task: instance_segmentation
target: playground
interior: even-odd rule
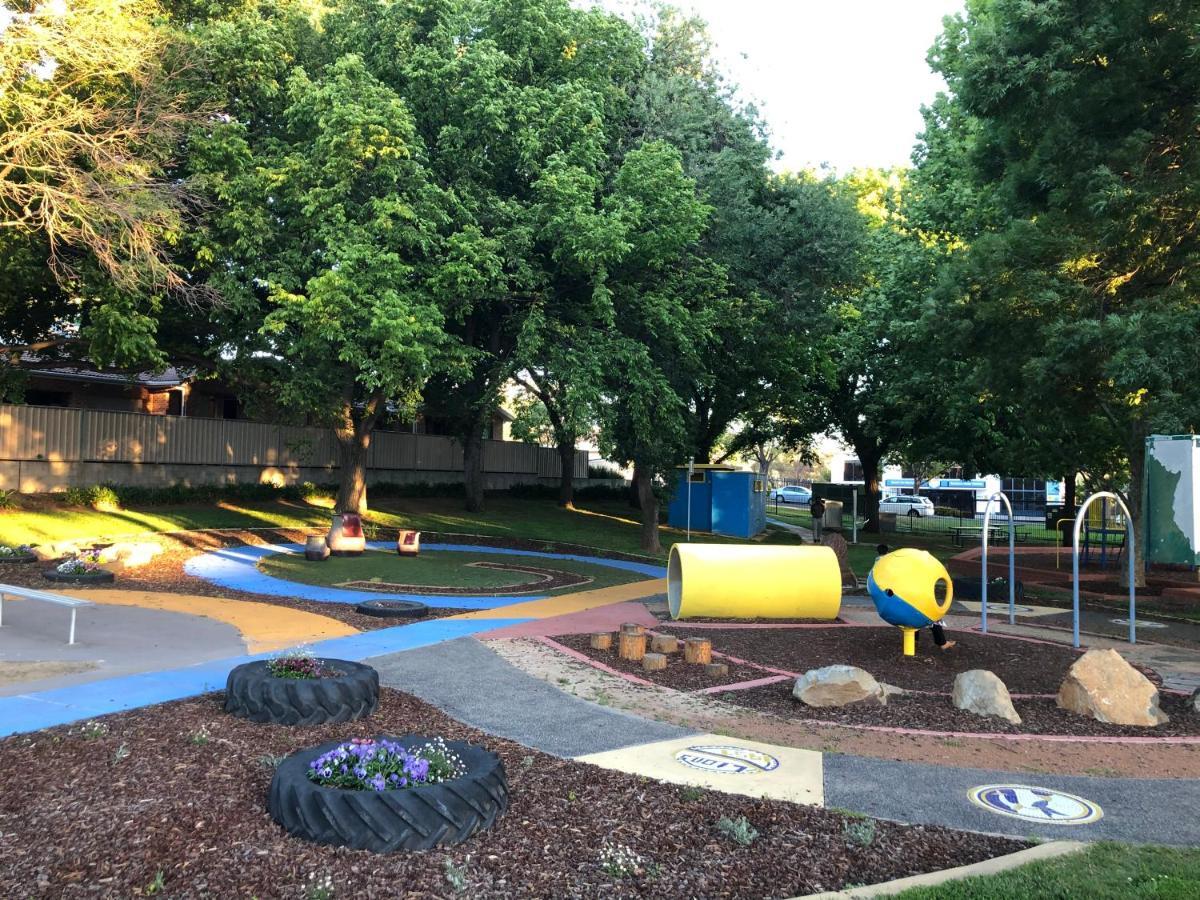
[[[53,585],[80,602],[73,643],[66,642],[66,612],[15,593],[5,598],[3,720],[9,737],[0,744],[0,831],[11,844],[4,884],[58,883],[68,877],[143,892],[156,883],[203,886],[212,893],[311,893],[315,884],[370,893],[403,878],[413,891],[491,896],[671,893],[794,896],[999,860],[1012,867],[1030,859],[1030,836],[1049,841],[1038,854],[1076,853],[1075,841],[1134,840],[1187,846],[1200,841],[1187,812],[1200,798],[1200,714],[1194,706],[1200,668],[1182,622],[1164,626],[1178,640],[1162,644],[1153,620],[1140,621],[1136,645],[1082,594],[1079,648],[1064,610],[1021,601],[1010,620],[1005,586],[993,586],[985,632],[981,602],[953,596],[975,581],[918,548],[875,558],[864,586],[849,585],[836,551],[823,545],[676,539],[666,558],[648,558],[610,547],[552,543],[525,537],[421,533],[419,553],[402,555],[404,530],[376,529],[343,555],[311,554],[315,537],[334,547],[345,529],[197,532],[159,541],[164,549],[140,566],[100,562],[115,578],[102,586]],[[424,735],[487,750],[505,780],[490,789],[494,812],[453,841],[422,853],[339,852],[320,843],[361,840],[353,834],[318,839],[293,830],[278,784],[288,754],[380,735]],[[299,721],[253,699],[256,681],[235,689],[250,711],[232,713],[234,673],[293,658],[318,672],[314,686],[360,668],[378,678],[348,719],[329,706],[301,707]],[[1063,707],[1059,696],[1086,651],[1114,649],[1163,719],[1152,725],[1105,721]],[[1017,720],[961,702],[959,680],[982,670],[997,678]],[[18,591],[48,588],[41,574],[56,561],[0,561],[0,581]],[[851,669],[866,676],[862,695],[832,703],[803,693],[830,689],[818,674]],[[79,777],[21,782],[33,761]],[[358,612],[368,602],[405,605],[404,616]],[[1007,546],[988,548],[993,573],[1008,574]],[[82,825],[88,839],[63,843],[52,836]],[[941,649],[931,631],[937,624],[953,644]],[[833,691],[860,688],[857,673]],[[146,802],[127,813],[130,790]],[[17,850],[53,846],[49,857]]]

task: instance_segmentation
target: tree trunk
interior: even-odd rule
[[[344,404],[341,423],[334,428],[339,447],[340,480],[339,489],[335,503],[335,512],[352,512],[362,515],[368,511],[366,476],[367,459],[373,431],[382,407],[382,396],[373,395],[361,411],[355,410],[351,398],[353,387],[347,388],[347,399]]]
[[[866,521],[862,530],[875,532],[879,530],[879,506],[881,498],[880,471],[880,457],[876,455],[857,451],[859,459],[863,472],[865,493],[863,515]]]
[[[563,508],[573,510],[574,474],[575,452],[574,441],[558,443],[558,452],[561,466],[558,505]]]
[[[1132,518],[1132,529],[1135,539],[1134,571],[1135,587],[1146,587],[1144,536],[1146,532],[1144,527],[1143,480],[1145,461],[1145,439],[1134,440],[1129,456],[1130,483],[1127,491],[1123,492],[1123,496]],[[1129,583],[1127,556],[1121,568],[1121,585],[1127,588]],[[1128,554],[1129,547],[1127,539],[1125,551]]]
[[[483,448],[482,429],[473,427],[463,438],[463,458],[465,509],[470,512],[483,512],[485,507],[484,491]]]
[[[641,511],[641,528],[640,545],[642,550],[653,555],[660,554],[662,549],[659,537],[658,510],[658,501],[653,490],[653,479],[651,471],[641,464],[635,464],[634,479]]]
[[[1064,508],[1063,517],[1073,516],[1078,504],[1077,493],[1077,482],[1078,472],[1072,471],[1067,473],[1064,479]]]

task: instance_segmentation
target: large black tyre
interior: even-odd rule
[[[0,556],[0,564],[11,564],[15,565],[36,563],[40,560],[34,553],[5,556]]]
[[[311,761],[342,743],[335,741],[290,755],[277,769],[269,790],[269,809],[273,819],[292,835],[319,843],[374,851],[419,850],[462,843],[476,833],[489,828],[508,806],[508,788],[503,764],[497,755],[481,747],[449,740],[446,745],[463,759],[468,774],[440,784],[404,790],[360,791],[323,786],[310,781],[306,772]],[[389,739],[407,748],[427,742],[428,738],[409,736]]]
[[[369,600],[357,604],[355,609],[358,613],[375,617],[413,619],[426,617],[430,609],[426,604],[415,601],[389,600]]]
[[[59,572],[55,569],[43,571],[44,578],[53,582],[82,585],[112,583],[116,577],[112,572],[105,570],[94,572],[71,574]]]
[[[294,679],[278,678],[270,674],[266,661],[257,661],[237,666],[229,674],[226,687],[225,711],[256,722],[291,725],[310,725],[347,722],[368,716],[375,710],[378,702],[379,680],[377,670],[362,664],[338,659],[320,659],[321,664],[340,673],[329,677],[310,679]]]

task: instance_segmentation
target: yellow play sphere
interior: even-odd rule
[[[953,599],[952,579],[943,564],[927,551],[913,548],[902,548],[884,556],[877,561],[868,576],[868,591],[880,617],[890,624],[906,629],[917,629],[929,626],[943,618],[949,610]]]

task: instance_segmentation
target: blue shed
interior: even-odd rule
[[[688,528],[689,486],[690,488],[691,530],[747,538],[751,538],[766,529],[766,479],[758,474],[716,465],[695,465],[693,471],[690,486],[687,467],[680,467],[677,488],[668,508],[668,525],[682,529]]]

